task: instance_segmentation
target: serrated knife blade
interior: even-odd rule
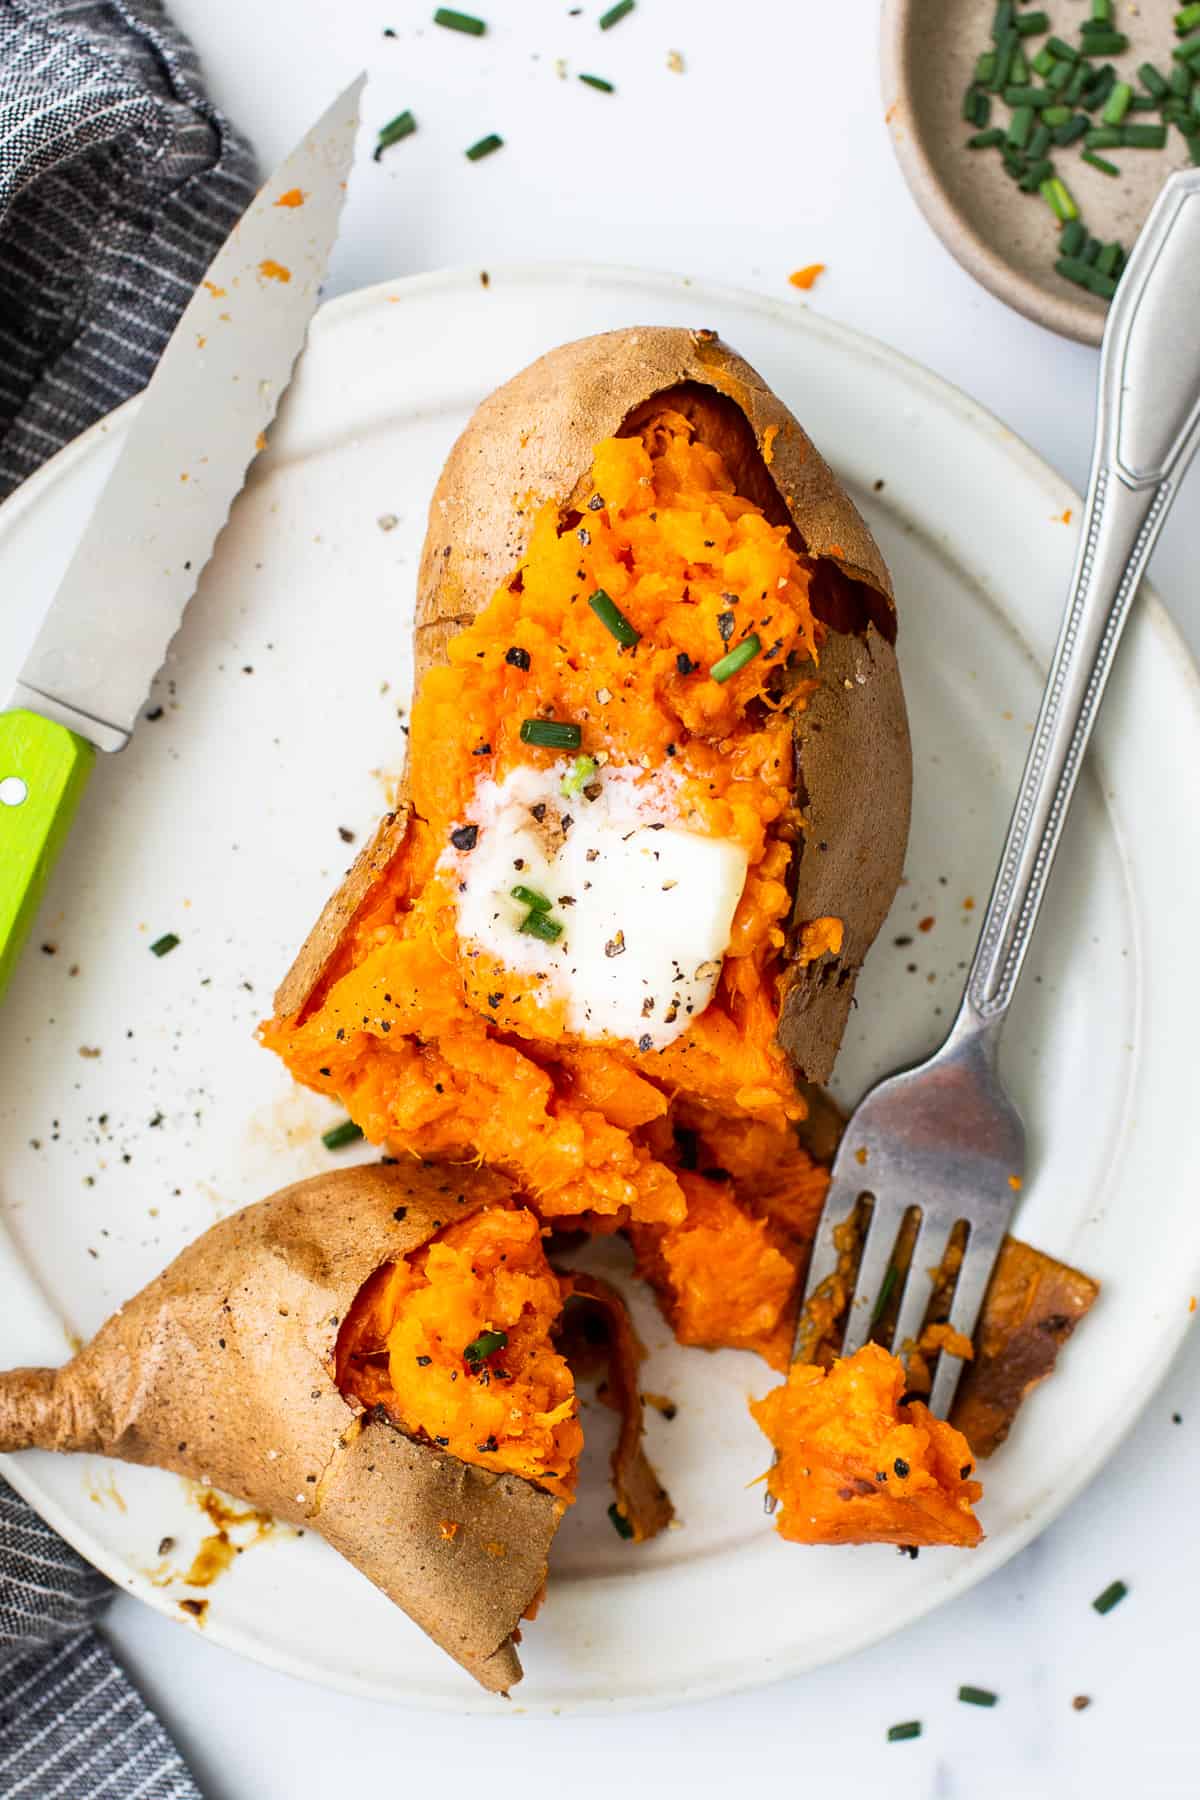
[[[110,475],[19,675],[11,704],[63,725],[104,751],[123,748],[286,386],[304,341],[336,235],[352,161],[364,75],[360,75],[323,114],[265,184],[218,253],[171,336]]]

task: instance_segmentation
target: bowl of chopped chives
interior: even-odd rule
[[[1200,0],[1140,7],[1131,0],[959,0],[952,10],[925,0],[883,0],[882,81],[890,135],[900,166],[922,213],[956,259],[992,293],[1038,323],[1078,341],[1098,345],[1127,254],[1164,180],[1174,170],[1200,162]]]

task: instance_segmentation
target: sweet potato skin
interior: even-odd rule
[[[814,917],[837,916],[845,927],[841,949],[806,963],[790,959],[781,997],[779,1038],[799,1078],[823,1083],[832,1070],[863,959],[887,913],[902,872],[910,816],[911,748],[894,644],[895,614],[890,577],[865,523],[794,417],[751,367],[712,332],[646,326],[613,332],[561,346],[517,375],[483,402],[452,449],[432,497],[418,584],[415,635],[415,680],[443,659],[449,639],[476,616],[525,555],[538,508],[549,499],[568,509],[585,498],[595,444],[628,431],[659,404],[683,412],[724,456],[740,487],[776,523],[790,523],[798,547],[815,560],[812,605],[828,629],[815,691],[794,715],[799,795],[808,822],[796,867],[792,933]],[[320,982],[358,908],[403,842],[402,818],[371,842],[329,905],[275,997],[280,1020],[299,1012]]]
[[[485,1687],[504,1692],[521,1677],[512,1633],[542,1586],[562,1506],[517,1475],[495,1475],[411,1440],[384,1422],[357,1414],[334,1384],[334,1356],[339,1322],[373,1270],[418,1248],[442,1226],[511,1196],[511,1183],[488,1171],[413,1163],[396,1166],[364,1165],[303,1181],[222,1221],[188,1248],[61,1370],[17,1370],[0,1376],[0,1452],[30,1447],[100,1453],[206,1480],[275,1516],[319,1531]],[[462,1526],[450,1540],[438,1528],[447,1518]]]

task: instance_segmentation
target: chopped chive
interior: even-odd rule
[[[887,1732],[887,1739],[888,1743],[920,1738],[922,1731],[922,1724],[918,1721],[908,1721],[891,1726]]]
[[[1056,59],[1074,63],[1079,59],[1079,51],[1074,47],[1056,36],[1052,36],[1047,39],[1046,48]]]
[[[1193,165],[1200,166],[1200,129],[1197,132],[1187,137],[1189,152]]]
[[[989,84],[993,92],[999,92],[1009,80],[1013,58],[1015,54],[1018,42],[1015,32],[1010,32],[997,44],[995,75]]]
[[[992,1691],[969,1685],[961,1685],[958,1690],[958,1701],[968,1704],[985,1707],[992,1707],[997,1704],[998,1696]]]
[[[630,1540],[635,1536],[633,1523],[620,1510],[616,1502],[609,1504],[607,1511],[609,1519],[618,1535],[625,1540]]]
[[[1038,162],[1028,165],[1023,171],[1018,183],[1020,190],[1026,193],[1032,193],[1039,190],[1043,183],[1053,176],[1053,164],[1048,158]]]
[[[1014,110],[1008,128],[1006,142],[1015,149],[1024,149],[1027,143],[1033,127],[1034,109],[1028,105],[1018,107]]]
[[[543,911],[531,911],[518,927],[521,933],[534,936],[547,943],[554,943],[561,936],[563,929],[561,922],[549,918]]]
[[[1051,143],[1051,130],[1044,122],[1044,116],[1031,135],[1026,153],[1030,161],[1039,161],[1043,158]]]
[[[160,937],[150,944],[149,949],[155,957],[160,958],[168,954],[182,942],[178,935],[173,932],[168,932]]]
[[[1012,0],[998,0],[991,29],[991,34],[994,41],[1000,42],[1013,27],[1015,8]]]
[[[965,91],[962,109],[962,118],[966,123],[979,127],[986,127],[990,120],[990,101],[988,96],[982,89],[972,86]]]
[[[552,903],[550,899],[539,891],[520,883],[513,886],[510,890],[511,897],[535,912],[544,913],[551,909]]]
[[[1105,245],[1097,257],[1093,267],[1101,274],[1113,277],[1116,273],[1121,252],[1118,244],[1114,242]]]
[[[1043,109],[1041,117],[1043,125],[1052,128],[1065,124],[1072,118],[1071,108],[1062,104]]]
[[[1056,146],[1066,147],[1082,138],[1089,128],[1089,120],[1085,114],[1074,114],[1068,122],[1058,126],[1052,131],[1052,139]]]
[[[1177,35],[1182,36],[1200,24],[1200,4],[1193,4],[1185,6],[1175,14],[1174,22]]]
[[[1053,176],[1039,183],[1039,192],[1061,223],[1066,223],[1079,218],[1078,207],[1068,189],[1059,177]]]
[[[1090,32],[1086,23],[1082,29],[1085,39],[1085,49],[1088,55],[1114,55],[1124,53],[1129,48],[1129,39],[1122,32],[1099,29]]]
[[[986,87],[991,83],[995,75],[997,56],[993,50],[984,52],[978,57],[975,69],[974,80],[976,84]]]
[[[1111,0],[1092,0],[1091,9],[1091,18],[1094,23],[1107,25],[1111,24],[1112,9]]]
[[[571,798],[577,796],[593,779],[597,772],[597,764],[593,758],[585,755],[576,758],[571,768],[560,782],[560,792],[564,797]]]
[[[1195,31],[1182,38],[1171,54],[1176,57],[1185,57],[1200,48],[1200,31]]]
[[[1077,218],[1070,220],[1064,227],[1059,240],[1061,253],[1067,257],[1074,257],[1083,247],[1086,242],[1087,233],[1082,221]]]
[[[1105,102],[1116,83],[1116,73],[1111,64],[1106,64],[1086,88],[1081,100],[1081,104],[1085,110],[1094,110]]]
[[[599,588],[589,596],[588,605],[600,621],[617,641],[624,646],[631,647],[640,642],[640,634],[617,607],[605,590]]]
[[[1190,95],[1189,104],[1192,113],[1200,116],[1200,86],[1196,86]]]
[[[321,1141],[326,1148],[331,1151],[343,1148],[363,1137],[362,1128],[352,1120],[347,1119],[323,1132]]]
[[[1040,35],[1048,31],[1050,22],[1048,15],[1043,11],[1036,11],[1017,16],[1014,22],[1014,28],[1020,36]]]
[[[1123,147],[1158,149],[1165,146],[1167,135],[1166,125],[1127,125],[1121,128],[1121,143]]]
[[[468,160],[474,162],[482,159],[502,147],[504,141],[502,137],[495,133],[491,133],[482,138],[466,149],[465,154]]]
[[[1116,1580],[1110,1584],[1093,1600],[1092,1607],[1101,1615],[1107,1614],[1128,1594],[1128,1586],[1121,1580]]]
[[[1131,97],[1128,110],[1131,115],[1141,112],[1151,112],[1157,110],[1159,103],[1154,96],[1147,94],[1135,94]]]
[[[635,0],[618,0],[616,4],[599,17],[598,21],[599,29],[605,31],[609,30],[634,10]]]
[[[1132,94],[1131,85],[1125,82],[1117,81],[1106,103],[1101,116],[1102,123],[1109,126],[1120,125],[1128,109]]]
[[[1119,177],[1121,172],[1118,166],[1103,158],[1096,155],[1091,150],[1084,150],[1081,160],[1111,177]]]
[[[1069,64],[1056,62],[1047,76],[1047,87],[1052,95],[1061,95],[1071,84],[1075,77],[1075,72]]]
[[[1139,78],[1150,94],[1155,98],[1161,100],[1169,91],[1168,84],[1159,70],[1151,63],[1147,62],[1140,65],[1138,72]]]
[[[1038,74],[1045,79],[1057,65],[1057,61],[1048,47],[1043,47],[1032,60],[1031,67]]]
[[[1088,84],[1090,77],[1090,66],[1081,62],[1074,67],[1071,78],[1063,94],[1064,101],[1076,107],[1081,103],[1083,93]]]
[[[1011,83],[1021,83],[1028,82],[1030,77],[1030,67],[1018,37],[1012,47],[1007,80]]]
[[[486,23],[480,18],[447,8],[438,8],[433,15],[433,22],[439,26],[462,33],[474,36],[483,36],[486,30]]]
[[[503,1330],[489,1330],[483,1331],[465,1347],[462,1353],[463,1359],[468,1363],[479,1364],[495,1353],[506,1348],[508,1344],[508,1334]]]
[[[967,139],[967,147],[974,150],[994,148],[1002,144],[1005,139],[1005,131],[999,127],[994,127],[975,134]]]
[[[523,720],[518,733],[522,742],[540,747],[576,750],[580,748],[582,737],[581,727],[575,723],[551,719],[534,718]]]
[[[895,1263],[890,1263],[882,1281],[870,1323],[870,1329],[874,1329],[884,1312],[898,1279],[898,1270]]]
[[[733,649],[711,666],[709,673],[712,679],[720,683],[724,683],[743,668],[761,652],[761,643],[758,635],[754,633],[745,638]]]
[[[1007,105],[1015,108],[1028,107],[1037,110],[1050,103],[1050,98],[1046,89],[1028,85],[1008,85],[1003,92],[1003,97]]]
[[[1114,278],[1098,273],[1088,262],[1076,257],[1064,257],[1057,260],[1054,266],[1058,273],[1076,285],[1087,289],[1099,297],[1109,299],[1115,293],[1117,284]]]
[[[1168,79],[1168,85],[1171,97],[1186,99],[1190,95],[1193,79],[1192,74],[1187,65],[1181,62],[1173,68]]]
[[[378,133],[377,142],[373,152],[373,160],[378,161],[384,151],[416,131],[417,127],[415,118],[411,110],[405,110],[382,127]]]
[[[1089,264],[1094,264],[1103,247],[1100,240],[1089,235],[1080,258]]]
[[[1097,149],[1118,147],[1122,141],[1122,130],[1115,126],[1090,127],[1086,136],[1086,144],[1088,148]]]
[[[612,94],[615,90],[614,84],[602,77],[586,73],[581,73],[578,78],[583,83],[596,90]]]

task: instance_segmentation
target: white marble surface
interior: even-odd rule
[[[870,0],[646,0],[609,35],[596,31],[597,0],[574,19],[562,0],[478,0],[492,27],[481,42],[432,29],[427,0],[174,0],[173,10],[198,41],[217,97],[253,134],[265,168],[277,159],[345,77],[369,67],[368,126],[412,106],[422,129],[377,165],[361,158],[330,283],[332,291],[445,264],[579,257],[668,268],[786,296],[788,270],[817,260],[829,265],[809,304],[889,343],[971,392],[1079,485],[1087,472],[1096,356],[1011,315],[960,271],[920,220],[890,153],[876,73],[876,9]],[[1200,1479],[1200,1346],[1193,1340],[1110,1467],[1048,1533],[992,1580],[889,1643],[806,1679],[681,1711],[570,1721],[449,1720],[325,1694],[241,1661],[127,1599],[117,1599],[109,1626],[116,1646],[179,1738],[211,1800],[292,1800],[362,1788],[406,1792],[428,1782],[447,1800],[479,1800],[520,1782],[582,1799],[612,1792],[854,1791],[902,1800],[1057,1800],[1066,1795],[1195,1796],[1200,1790],[1194,1673],[1200,1653],[1200,1563],[1191,1498]],[[1200,647],[1200,482],[1194,476],[1165,532],[1153,573],[1195,650]],[[489,129],[507,138],[503,152],[473,167],[460,150]],[[963,1680],[997,1690],[1001,1704],[988,1713],[955,1702]],[[1106,1619],[1091,1610],[1091,1597],[1119,1575],[1130,1596]],[[911,1717],[925,1722],[921,1741],[887,1745],[885,1727]],[[615,80],[612,98],[579,86],[579,69]],[[1153,1229],[1153,1195],[1129,1195]],[[670,51],[682,52],[685,74],[667,69]]]

